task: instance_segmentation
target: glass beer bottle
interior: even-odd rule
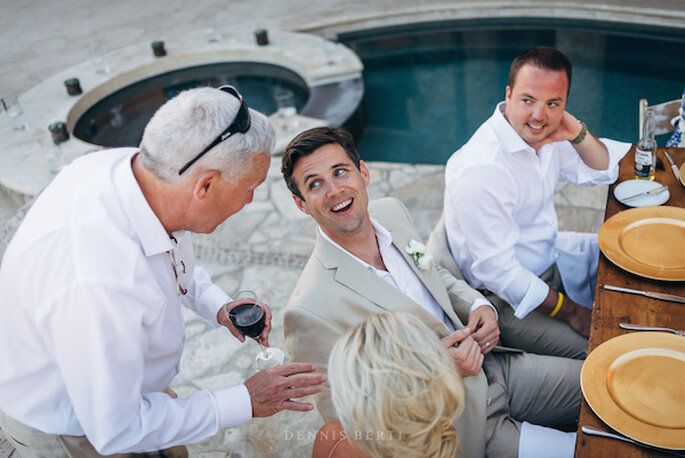
[[[653,109],[649,108],[645,110],[645,116],[639,140],[635,150],[635,179],[655,180],[656,156],[656,152],[657,144],[654,137],[654,114]]]

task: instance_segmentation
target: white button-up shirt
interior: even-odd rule
[[[597,256],[597,251],[590,248],[593,243],[582,237],[564,244],[565,250],[561,251],[558,242],[558,223],[553,201],[555,188],[559,177],[577,184],[587,185],[612,183],[618,176],[618,162],[630,148],[630,144],[601,138],[609,153],[609,165],[607,170],[595,170],[585,165],[569,141],[546,144],[537,152],[523,141],[503,115],[505,102],[498,104],[493,114],[474,134],[466,144],[451,156],[445,169],[446,185],[444,204],[445,221],[449,245],[456,262],[465,277],[473,287],[489,289],[512,305],[518,318],[522,318],[542,303],[550,288],[538,277],[567,252],[575,252],[573,256],[586,257]],[[579,298],[583,292],[570,290],[564,281],[569,296]],[[575,276],[583,269],[576,269]],[[562,265],[574,265],[569,262]]]
[[[136,149],[122,148],[95,153],[79,159],[63,170],[34,203],[7,249],[0,270],[0,407],[8,416],[49,434],[85,435],[100,453],[149,451],[202,440],[215,434],[219,429],[248,421],[251,417],[251,400],[244,384],[213,392],[199,391],[184,399],[173,399],[162,392],[178,372],[185,336],[181,305],[191,308],[213,327],[219,326],[215,315],[229,297],[211,281],[205,269],[195,266],[190,232],[177,232],[171,239],[145,200],[132,172],[131,161]]]

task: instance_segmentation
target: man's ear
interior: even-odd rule
[[[367,188],[370,182],[370,173],[367,168],[363,160],[360,160],[360,167],[359,167],[363,180],[364,186]]]
[[[311,214],[308,210],[307,205],[305,201],[299,197],[293,194],[292,196],[295,203],[299,210],[308,215],[312,215]]]
[[[507,84],[505,91],[505,100],[509,100],[511,96],[511,87],[508,85]]]
[[[201,200],[207,197],[212,190],[216,186],[217,180],[221,178],[220,172],[215,170],[211,170],[203,173],[197,178],[193,187],[193,195],[196,200]]]

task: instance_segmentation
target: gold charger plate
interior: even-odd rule
[[[683,164],[682,164],[679,170],[680,173],[679,174],[680,183],[684,186],[685,186],[685,163]]]
[[[685,450],[685,365],[685,337],[661,332],[637,332],[616,337],[601,344],[589,354],[581,369],[581,388],[586,401],[598,417],[613,429],[639,442],[658,447],[676,450]]]
[[[685,219],[685,208],[662,206],[660,207],[645,207],[629,209],[619,213],[606,220],[600,229],[598,235],[600,249],[612,263],[627,271],[647,278],[671,281],[685,281]]]

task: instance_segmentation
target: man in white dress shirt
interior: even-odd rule
[[[458,267],[473,287],[490,292],[485,295],[499,307],[502,340],[505,345],[519,347],[531,352],[578,358],[585,357],[599,252],[596,234],[559,233],[553,198],[558,178],[582,185],[609,184],[617,179],[619,162],[631,145],[606,139],[598,139],[588,131],[587,126],[565,110],[571,82],[571,64],[561,52],[553,48],[539,47],[527,50],[515,59],[511,67],[505,101],[497,105],[493,114],[447,162],[444,207],[445,227],[450,250]]]
[[[290,400],[318,392],[325,378],[313,364],[288,364],[259,372],[240,385],[213,391],[201,390],[184,399],[174,398],[164,392],[178,372],[185,336],[181,305],[191,308],[212,327],[225,326],[241,342],[246,338],[231,324],[226,312],[246,300],[234,301],[211,281],[207,271],[195,265],[190,232],[209,233],[252,200],[254,190],[266,177],[275,135],[266,117],[249,109],[238,92],[230,86],[187,90],[160,107],[146,127],[140,148],[117,148],[87,155],[67,166],[39,196],[8,246],[0,271],[0,426],[22,456],[92,456],[149,452],[204,440],[223,429],[284,410],[311,410],[313,405]],[[259,340],[266,345],[272,314],[266,309],[267,325]]]

